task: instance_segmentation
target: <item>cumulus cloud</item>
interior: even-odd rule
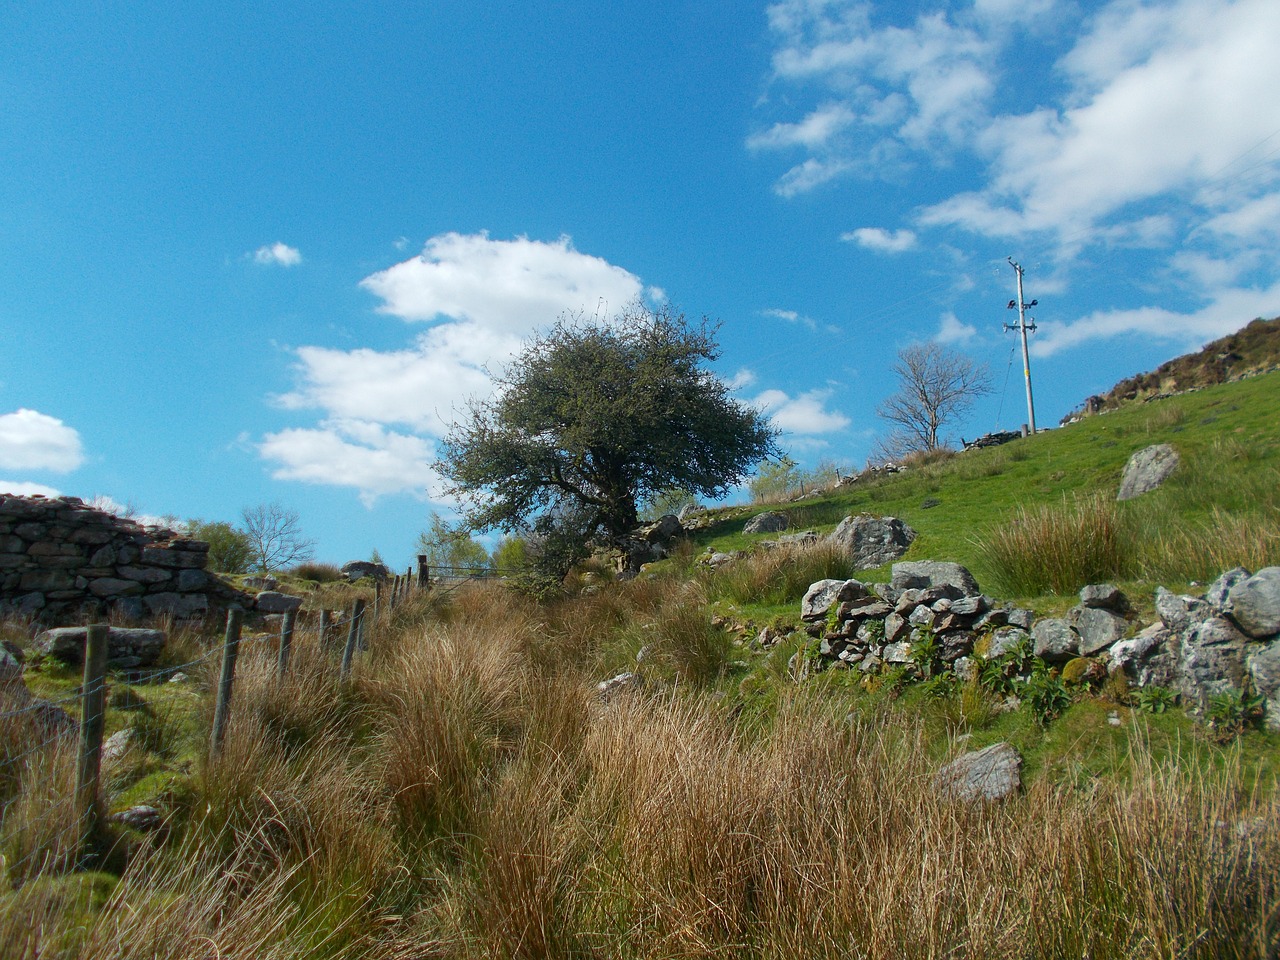
[[[765,391],[755,398],[754,405],[769,417],[775,427],[789,434],[810,435],[834,432],[848,427],[851,421],[843,413],[826,409],[825,405],[830,396],[830,390],[812,390],[794,397],[781,390],[771,389]]]
[[[814,149],[826,146],[836,134],[851,124],[856,117],[847,106],[837,103],[830,103],[818,108],[798,123],[778,122],[768,129],[748,137],[747,146],[752,149],[780,149],[798,146]]]
[[[770,82],[786,94],[761,99],[770,126],[748,138],[749,148],[775,143],[808,153],[782,173],[773,189],[792,197],[850,172],[898,183],[921,168],[944,171],[942,192],[913,211],[912,230],[894,232],[865,226],[840,238],[883,253],[909,249],[918,231],[962,233],[956,244],[1000,243],[1000,257],[1029,246],[1049,260],[1037,288],[1041,294],[1079,282],[1072,274],[1135,249],[1143,254],[1107,264],[1111,274],[1125,276],[1129,290],[1159,291],[1178,300],[1176,308],[1099,310],[1073,320],[1042,322],[1041,350],[1053,351],[1111,336],[1111,329],[1133,323],[1138,334],[1188,339],[1278,311],[1280,302],[1258,303],[1278,277],[1273,251],[1280,234],[1280,86],[1280,5],[1271,0],[1102,0],[1079,18],[1069,5],[1051,0],[957,0],[925,15],[861,0],[780,0],[769,7],[769,26],[775,45]],[[1259,309],[1227,319],[1217,313],[1229,304],[1256,304]],[[839,130],[826,137],[820,117],[842,117]]]
[[[58,473],[67,473],[76,469],[85,461],[79,433],[60,420],[33,410],[23,408],[8,414],[0,415],[0,469],[26,469],[48,470]]]
[[[445,233],[429,239],[421,255],[369,275],[360,285],[380,299],[379,312],[411,322],[432,324],[399,350],[347,349],[309,345],[295,349],[295,388],[274,399],[288,410],[320,410],[322,419],[315,427],[291,429],[268,435],[257,447],[261,455],[275,465],[276,478],[353,487],[367,504],[382,496],[406,493],[417,495],[434,484],[434,440],[444,435],[469,398],[487,396],[495,387],[491,376],[519,351],[525,338],[566,314],[606,319],[647,292],[640,279],[622,268],[575,250],[568,236],[549,243],[528,239],[495,240],[484,234]],[[650,299],[662,292],[649,287]]]
[[[272,473],[273,478],[315,484],[356,488],[363,503],[371,508],[380,496],[406,493],[425,500],[430,490],[438,488],[439,478],[431,465],[434,459],[434,446],[422,437],[391,431],[378,424],[365,421],[333,419],[322,421],[317,427],[289,429],[266,435],[258,446],[262,456],[277,465]]]
[[[606,312],[619,310],[642,295],[642,281],[624,269],[599,258],[577,252],[568,236],[550,243],[519,237],[509,241],[493,240],[484,232],[471,235],[447,233],[429,239],[422,254],[365,278],[360,285],[384,301],[378,310],[410,321],[450,320],[472,322],[484,330],[524,336],[566,313],[583,312],[592,316],[603,303]]]
[[[251,256],[256,265],[271,266],[292,267],[301,264],[302,257],[299,250],[281,242],[259,247]]]
[[[892,231],[875,227],[863,227],[842,234],[840,239],[877,252],[895,254],[914,249],[917,243],[917,236],[913,231],[906,229]]]

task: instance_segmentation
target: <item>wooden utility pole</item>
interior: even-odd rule
[[[1036,329],[1034,319],[1028,324],[1025,311],[1027,307],[1037,305],[1039,300],[1033,300],[1028,303],[1024,302],[1023,283],[1023,267],[1008,257],[1008,261],[1015,270],[1017,286],[1017,298],[1009,302],[1008,307],[1018,309],[1019,320],[1016,325],[1004,324],[1005,330],[1016,330],[1020,332],[1026,391],[1029,431],[1032,436],[1036,433],[1036,425],[1033,400],[1032,384],[1029,363],[1029,355],[1027,333]]]

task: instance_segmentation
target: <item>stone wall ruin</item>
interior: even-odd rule
[[[161,528],[148,527],[89,506],[76,497],[49,498],[0,495],[0,616],[18,616],[52,624],[77,622],[109,616],[132,622],[167,614],[177,619],[200,618],[233,602],[252,609],[253,597],[241,593],[205,570],[210,545]]]

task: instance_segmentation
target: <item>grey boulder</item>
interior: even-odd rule
[[[1004,799],[1016,793],[1021,787],[1022,757],[1014,747],[1003,742],[963,756],[945,766],[936,777],[935,786],[943,795],[962,801],[994,801]]]
[[[896,517],[878,517],[865,514],[845,518],[827,540],[847,552],[856,569],[866,569],[881,566],[903,556],[917,535],[914,529]]]
[[[1179,455],[1173,447],[1167,444],[1157,444],[1135,452],[1130,458],[1124,470],[1117,498],[1120,501],[1128,500],[1157,488],[1169,477],[1179,464]]]

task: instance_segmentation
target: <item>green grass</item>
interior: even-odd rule
[[[952,560],[970,567],[986,590],[1001,584],[1002,570],[985,545],[1021,518],[1094,498],[1111,501],[1129,456],[1146,445],[1171,442],[1182,456],[1182,465],[1162,488],[1115,507],[1126,537],[1126,558],[1109,576],[1127,581],[1135,590],[1150,593],[1158,581],[1172,588],[1207,579],[1237,564],[1253,567],[1280,561],[1280,426],[1275,398],[1280,392],[1280,372],[1173,398],[1138,404],[998,447],[971,451],[920,468],[856,484],[821,498],[772,507],[730,508],[714,513],[712,526],[693,535],[700,550],[742,550],[761,538],[740,533],[747,518],[768,508],[789,515],[792,530],[811,529],[828,534],[845,516],[865,513],[898,516],[919,533],[904,559]],[[1011,584],[1016,593],[1001,598],[1052,607],[1058,590],[1075,592],[1063,582]],[[888,575],[884,568],[857,574],[871,581]],[[1241,541],[1241,530],[1252,532],[1248,543]]]

